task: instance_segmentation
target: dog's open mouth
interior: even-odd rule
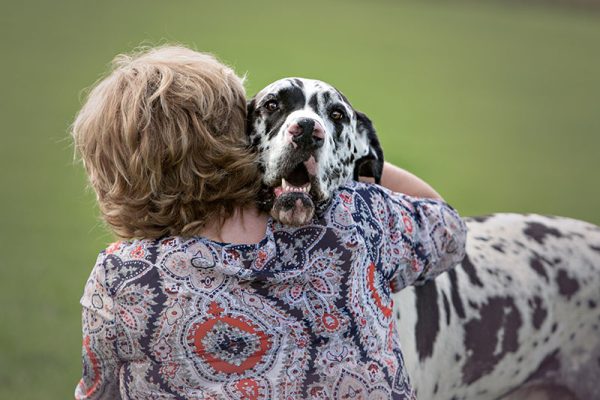
[[[274,218],[283,223],[288,225],[299,226],[304,225],[312,219],[315,209],[311,191],[312,186],[311,182],[314,178],[314,174],[316,167],[316,162],[312,156],[308,161],[300,162],[288,172],[282,176],[280,185],[273,188],[274,200],[271,214]]]
[[[288,193],[301,193],[309,194],[311,188],[310,177],[307,169],[304,163],[299,163],[287,176],[282,178],[281,182],[281,186],[274,188],[274,193],[276,198]]]

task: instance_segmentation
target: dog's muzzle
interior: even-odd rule
[[[293,122],[286,130],[288,149],[284,170],[281,171],[281,184],[273,189],[274,199],[271,215],[276,219],[285,224],[297,226],[304,225],[312,219],[315,209],[314,197],[319,197],[320,190],[316,177],[318,165],[316,152],[323,146],[325,138],[325,131],[321,123],[315,119],[303,117]]]

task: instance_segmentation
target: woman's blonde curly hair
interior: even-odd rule
[[[246,103],[243,82],[232,70],[210,55],[197,52],[181,46],[165,46],[114,58],[111,73],[92,88],[72,127],[76,152],[80,155],[98,200],[102,216],[120,238],[155,238],[167,235],[191,236],[196,234],[208,223],[219,223],[231,215],[237,207],[244,207],[255,201],[261,178],[255,157],[247,147],[245,135]]]

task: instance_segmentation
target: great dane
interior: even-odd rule
[[[555,399],[600,399],[600,227],[567,218],[533,215],[497,214],[484,217],[465,218],[468,226],[467,255],[461,264],[425,284],[408,288],[394,294],[394,307],[406,365],[419,399],[431,400],[544,398]],[[383,153],[371,121],[363,114],[355,110],[341,92],[321,81],[288,77],[273,83],[259,92],[248,104],[248,138],[259,155],[264,174],[261,206],[275,218],[286,224],[301,225],[310,220],[315,212],[326,205],[333,191],[348,179],[369,175],[379,182],[383,164]]]

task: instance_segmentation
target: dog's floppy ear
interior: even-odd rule
[[[246,127],[246,134],[248,138],[252,132],[253,128],[254,130],[253,123],[253,117],[255,110],[255,102],[256,104],[255,98],[253,98],[247,101],[247,106]]]
[[[369,149],[368,154],[357,160],[355,164],[354,173],[354,180],[358,180],[359,176],[374,178],[375,183],[380,183],[384,164],[383,151],[379,141],[377,137],[376,132],[370,119],[363,113],[357,111],[357,130],[360,135],[365,135],[368,141]]]

